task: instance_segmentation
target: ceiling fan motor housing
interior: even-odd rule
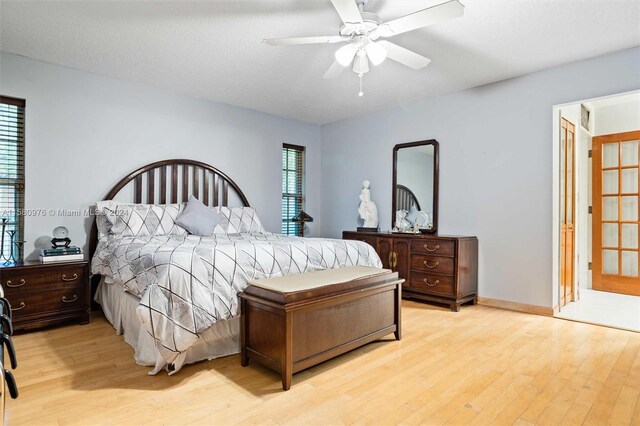
[[[367,12],[362,12],[362,23],[347,23],[343,25],[340,29],[339,33],[341,36],[350,37],[368,35],[376,30],[383,21],[375,14]]]

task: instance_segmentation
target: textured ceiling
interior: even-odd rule
[[[336,34],[341,23],[329,0],[114,1],[2,1],[0,5],[0,50],[111,77],[144,83],[192,96],[244,107],[306,122],[325,123],[407,103],[432,96],[472,87],[566,63],[640,45],[640,0],[461,0],[466,7],[463,17],[395,37],[390,40],[432,59],[431,65],[420,71],[414,71],[388,60],[364,76],[365,97],[359,98],[357,75],[348,70],[336,79],[323,81],[322,76],[332,62],[336,45],[272,46],[261,43],[263,38]],[[376,13],[385,21],[442,2],[430,0],[370,0],[365,10]]]

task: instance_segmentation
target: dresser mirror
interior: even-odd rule
[[[392,226],[395,232],[409,232],[436,233],[438,220],[438,141],[430,140],[399,144],[393,148]]]

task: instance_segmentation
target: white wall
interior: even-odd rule
[[[489,85],[322,126],[323,235],[339,236],[341,231],[356,228],[353,213],[357,207],[360,181],[370,178],[372,199],[378,204],[381,228],[390,229],[392,148],[394,144],[434,138],[440,142],[440,193],[439,234],[476,235],[479,239],[479,292],[480,296],[548,307],[554,306],[558,299],[552,284],[552,105],[640,88],[640,47],[551,69]]]
[[[591,112],[594,116],[595,128],[595,136],[619,133],[631,131],[635,131],[640,129],[640,102],[634,101],[617,104],[597,107]]]
[[[307,204],[305,209],[316,219],[310,228],[315,235],[322,222],[320,204],[320,130],[318,126],[300,123],[249,110],[192,98],[153,88],[48,64],[3,52],[0,57],[0,94],[26,99],[26,189],[25,208],[30,209],[83,209],[101,199],[115,183],[129,172],[147,163],[168,158],[189,158],[209,163],[229,175],[243,190],[251,205],[256,208],[267,229],[279,232],[281,228],[281,148],[283,142],[306,146],[306,176]],[[33,255],[35,240],[42,236],[49,236],[56,225],[69,227],[71,240],[76,244],[85,244],[90,223],[89,218],[50,216],[27,217],[25,221],[25,253]]]

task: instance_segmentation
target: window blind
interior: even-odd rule
[[[304,198],[304,147],[295,145],[284,144],[282,151],[282,233],[288,235],[301,235],[302,230],[300,224],[292,221],[292,218],[299,214],[303,208]]]
[[[16,260],[23,260],[22,244],[12,246],[12,242],[9,231],[16,232],[13,241],[22,241],[24,233],[23,212],[24,207],[25,169],[25,145],[24,130],[25,100],[0,96],[0,219],[6,219],[4,232],[2,252],[5,259],[8,259],[13,248]]]

